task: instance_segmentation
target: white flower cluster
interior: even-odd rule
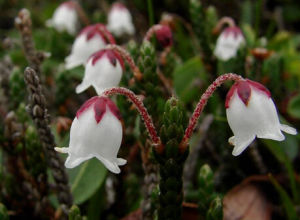
[[[123,131],[119,111],[114,103],[106,97],[98,96],[87,100],[78,111],[71,127],[70,136],[70,143],[68,148],[56,148],[57,151],[69,154],[65,164],[66,168],[72,168],[93,157],[98,158],[111,172],[120,173],[119,165],[124,165],[126,160],[116,157],[121,144]],[[228,92],[225,105],[228,122],[234,134],[228,141],[234,146],[232,154],[236,156],[242,153],[256,137],[281,141],[285,139],[281,131],[294,135],[298,132],[293,128],[286,125],[280,124],[275,105],[272,100],[270,92],[261,84],[248,80],[240,80],[234,84]],[[92,85],[99,96],[104,90],[118,85],[122,77],[124,65],[121,57],[112,49],[104,49],[107,43],[107,35],[103,34],[103,30],[107,31],[103,24],[94,24],[83,29],[76,38],[71,53],[65,60],[67,68],[72,68],[81,64],[85,64],[85,73],[81,84],[77,85],[76,92],[81,93]],[[220,59],[225,61],[235,56],[238,49],[246,42],[239,27],[227,27],[218,38],[214,54]],[[119,3],[114,3],[108,16],[108,23],[107,28],[114,34],[119,37],[124,34],[133,35],[134,31],[131,15],[125,6]],[[66,2],[57,8],[52,19],[47,23],[60,30],[66,30],[73,35],[76,31],[77,23],[77,13],[72,2]],[[159,42],[164,46],[172,46],[172,34],[169,27],[160,25],[155,33]]]

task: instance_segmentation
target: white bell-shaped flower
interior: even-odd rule
[[[79,23],[79,18],[77,12],[75,3],[72,1],[68,1],[63,3],[55,10],[53,15],[52,18],[46,21],[46,25],[49,27],[54,27],[57,31],[61,32],[66,31],[71,35],[75,35],[76,34]]]
[[[128,9],[121,3],[114,3],[111,8],[108,15],[108,22],[107,26],[108,30],[114,34],[115,36],[120,37],[125,34],[130,35],[134,35],[135,31],[134,25],[132,21],[132,17]]]
[[[244,44],[245,44],[245,40],[241,30],[237,27],[227,27],[221,34],[218,38],[214,52],[215,56],[219,59],[225,61],[226,61],[236,56],[237,54],[238,49]]]
[[[105,47],[107,43],[105,37],[100,29],[100,28],[104,28],[106,27],[102,24],[94,24],[96,25],[91,25],[84,28],[76,38],[74,43],[72,47],[71,53],[65,60],[67,70],[68,69],[84,64],[85,64],[89,57],[95,52]]]
[[[85,68],[85,74],[82,83],[76,87],[76,93],[80,93],[87,89],[88,87],[93,86],[99,96],[105,89],[113,87],[118,86],[122,76],[124,65],[122,58],[117,53],[110,49],[103,49],[93,54],[89,59]]]
[[[256,137],[260,138],[271,139],[279,141],[283,141],[285,138],[281,131],[294,135],[297,133],[296,129],[284,124],[280,124],[275,105],[268,90],[262,84],[246,79],[248,80],[242,80],[235,83],[230,90],[227,95],[225,104],[228,123],[234,134],[235,135],[228,140],[234,147],[232,154],[236,156],[242,153],[251,143]]]
[[[105,165],[107,169],[114,173],[120,173],[120,169],[119,166],[126,164],[126,160],[117,157],[118,152],[122,141],[122,125],[120,121],[120,112],[114,103],[106,97],[101,97],[97,96],[86,101],[78,111],[74,120],[73,121],[70,132],[70,140],[68,148],[55,148],[56,151],[63,153],[68,153],[68,157],[64,164],[68,168],[73,168],[85,161],[94,157],[101,161]]]

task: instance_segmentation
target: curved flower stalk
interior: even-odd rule
[[[121,87],[114,87],[116,88],[112,88],[105,90],[102,94],[105,96],[116,94],[118,94],[126,96],[135,106],[139,112],[142,118],[151,140],[153,145],[160,149],[161,145],[161,142],[159,137],[158,136],[152,120],[150,114],[149,116],[148,112],[143,103],[138,96],[134,94],[131,90]]]
[[[182,152],[186,149],[189,139],[204,108],[208,100],[216,89],[220,85],[229,80],[237,81],[228,92],[225,105],[228,122],[235,136],[229,138],[229,143],[233,144],[234,148],[232,154],[236,156],[242,153],[252,142],[256,137],[276,140],[281,141],[285,139],[285,138],[281,131],[294,135],[297,133],[296,129],[286,125],[280,124],[275,105],[274,104],[271,98],[271,93],[261,84],[247,79],[243,79],[241,76],[231,73],[225,74],[219,77],[212,83],[201,97],[190,119],[189,124],[185,131],[185,134],[180,146]]]
[[[69,155],[65,163],[66,168],[72,168],[91,158],[95,157],[101,161],[112,173],[120,173],[119,165],[123,165],[126,164],[126,160],[116,157],[121,144],[122,138],[122,126],[120,120],[121,117],[118,109],[114,103],[105,96],[116,94],[120,94],[126,96],[137,108],[144,121],[146,128],[153,143],[159,150],[160,142],[160,138],[158,137],[154,126],[152,120],[142,102],[133,92],[125,88],[111,88],[104,91],[102,96],[97,96],[92,98],[85,102],[81,108],[78,111],[71,127],[70,136],[70,143],[68,148],[60,148],[56,147],[55,150],[61,153],[68,153]]]
[[[214,33],[212,34],[218,34],[221,30],[223,26],[227,24],[230,27],[235,27],[236,25],[234,19],[233,19],[230,17],[224,16],[226,17],[223,17],[219,20],[217,24],[214,28],[212,32]]]
[[[99,96],[105,89],[113,87],[118,86],[122,76],[124,67],[123,59],[119,55],[119,54],[110,49],[103,49],[93,54],[89,59],[85,67],[85,74],[82,83],[76,87],[76,93],[80,93],[87,89],[88,87],[93,86]]]
[[[169,26],[160,24],[155,24],[157,25],[153,25],[147,32],[144,38],[144,41],[149,41],[154,34],[160,45],[165,48],[168,47],[172,46],[173,42],[173,39],[172,32]]]
[[[214,54],[217,58],[221,60],[226,61],[236,56],[238,50],[241,46],[245,44],[245,39],[242,32],[239,27],[236,26],[234,21],[232,18],[228,17],[223,17],[219,22],[217,26],[214,30],[214,32],[218,32],[221,28],[226,23],[230,26],[226,28],[225,28],[220,35],[217,40],[216,45],[214,52]]]
[[[133,35],[135,32],[135,28],[132,21],[132,17],[129,11],[125,6],[124,4],[118,2],[113,4],[109,12],[108,17],[108,22],[107,26],[108,30],[112,32],[115,36],[120,37],[125,34],[129,35]]]
[[[71,35],[75,35],[77,31],[79,23],[79,19],[78,14],[76,8],[77,7],[75,2],[71,1],[68,1],[64,2],[56,8],[52,17],[52,18],[46,21],[46,26],[55,28],[57,31],[61,32],[66,31]]]
[[[84,28],[79,34],[76,38],[74,42],[72,48],[71,53],[65,60],[67,70],[73,68],[82,64],[85,64],[89,57],[95,52],[104,48],[108,42],[112,44],[116,44],[114,39],[103,24],[98,23],[98,24],[91,25]]]

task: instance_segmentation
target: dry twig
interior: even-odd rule
[[[22,9],[19,13],[15,20],[15,24],[16,26],[19,30],[21,35],[23,48],[25,55],[30,67],[32,67],[37,73],[40,76],[41,71],[40,66],[42,62],[47,56],[47,55],[48,54],[37,51],[34,44],[32,33],[32,23],[30,15],[30,12],[26,9]]]
[[[0,62],[0,87],[2,88],[3,92],[3,96],[1,97],[0,104],[0,115],[4,118],[7,111],[8,111],[9,101],[9,81],[10,75],[13,69],[13,65],[11,60],[9,56],[5,56]]]
[[[54,138],[49,126],[49,116],[47,112],[45,96],[42,93],[42,88],[40,84],[39,79],[34,69],[27,67],[25,70],[24,75],[25,81],[30,94],[29,99],[29,108],[31,116],[33,120],[36,125],[41,141],[43,145],[48,165],[51,169],[56,185],[59,203],[60,202],[66,214],[67,212],[67,208],[71,207],[72,203],[72,197],[68,183],[68,178],[62,161],[57,153],[54,149],[55,145],[56,146]]]
[[[14,207],[24,213],[27,208],[33,209],[34,215],[36,217],[43,218],[46,216],[53,216],[54,211],[48,200],[47,173],[40,173],[38,179],[36,180],[29,174],[25,167],[24,160],[25,162],[24,154],[15,154],[14,151],[22,141],[25,130],[24,126],[20,123],[17,120],[15,113],[12,111],[6,115],[4,122],[5,124],[5,130],[4,134],[6,138],[6,142],[2,143],[3,149],[7,155],[6,164],[6,168],[9,173],[13,174],[16,181],[22,183],[12,186],[16,192],[18,192],[22,197],[27,199],[26,201],[15,198],[8,198],[12,204],[13,204],[17,207]]]

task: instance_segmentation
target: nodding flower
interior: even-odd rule
[[[150,41],[153,36],[155,36],[159,44],[164,48],[166,48],[172,46],[173,42],[173,36],[171,28],[167,25],[163,24],[157,24],[150,27],[150,28],[147,32],[144,38],[144,41]]]
[[[158,41],[162,46],[163,48],[172,46],[173,42],[173,39],[172,32],[169,26],[167,25],[160,25],[155,31],[155,35]]]
[[[55,28],[57,31],[61,32],[66,31],[71,35],[75,35],[78,29],[79,22],[79,18],[77,12],[75,3],[72,1],[68,1],[59,5],[54,12],[52,18],[46,21],[46,26]]]
[[[225,104],[227,117],[229,125],[235,135],[228,140],[234,147],[232,154],[236,156],[242,153],[253,141],[256,137],[261,138],[283,141],[285,137],[282,133],[282,131],[293,135],[297,134],[297,130],[285,124],[280,124],[275,104],[271,98],[271,92],[261,84],[247,79],[238,81],[232,86],[227,95]]]
[[[69,153],[65,163],[66,168],[73,168],[79,165],[83,162],[94,157],[101,161],[107,169],[114,173],[120,173],[120,169],[119,166],[126,164],[126,160],[117,157],[118,152],[121,144],[123,131],[121,122],[120,121],[121,118],[120,113],[117,107],[109,98],[97,96],[86,101],[78,111],[75,118],[72,123],[70,133],[70,140],[68,148],[55,148],[55,150],[61,153]]]
[[[120,37],[127,34],[128,35],[132,35],[135,33],[135,29],[134,25],[132,21],[132,17],[128,9],[121,3],[114,3],[111,8],[108,15],[108,22],[107,26],[108,30],[112,32],[115,36]]]
[[[108,43],[104,32],[108,32],[105,26],[105,25],[99,23],[97,24],[91,25],[84,28],[79,34],[76,38],[72,46],[71,54],[65,59],[66,67],[68,69],[84,64],[86,64],[86,62],[91,55],[97,51],[103,49],[106,45]]]
[[[219,37],[218,37],[214,53],[217,58],[221,60],[226,61],[236,56],[237,54],[238,49],[244,44],[245,44],[245,40],[242,32],[239,27],[235,26],[231,26],[224,29]]]
[[[76,89],[76,93],[80,93],[87,89],[88,87],[93,86],[99,96],[105,89],[113,87],[118,86],[122,76],[123,72],[124,64],[122,59],[119,54],[111,49],[103,49],[93,54],[89,59],[85,67],[85,74],[81,84],[78,85]]]

